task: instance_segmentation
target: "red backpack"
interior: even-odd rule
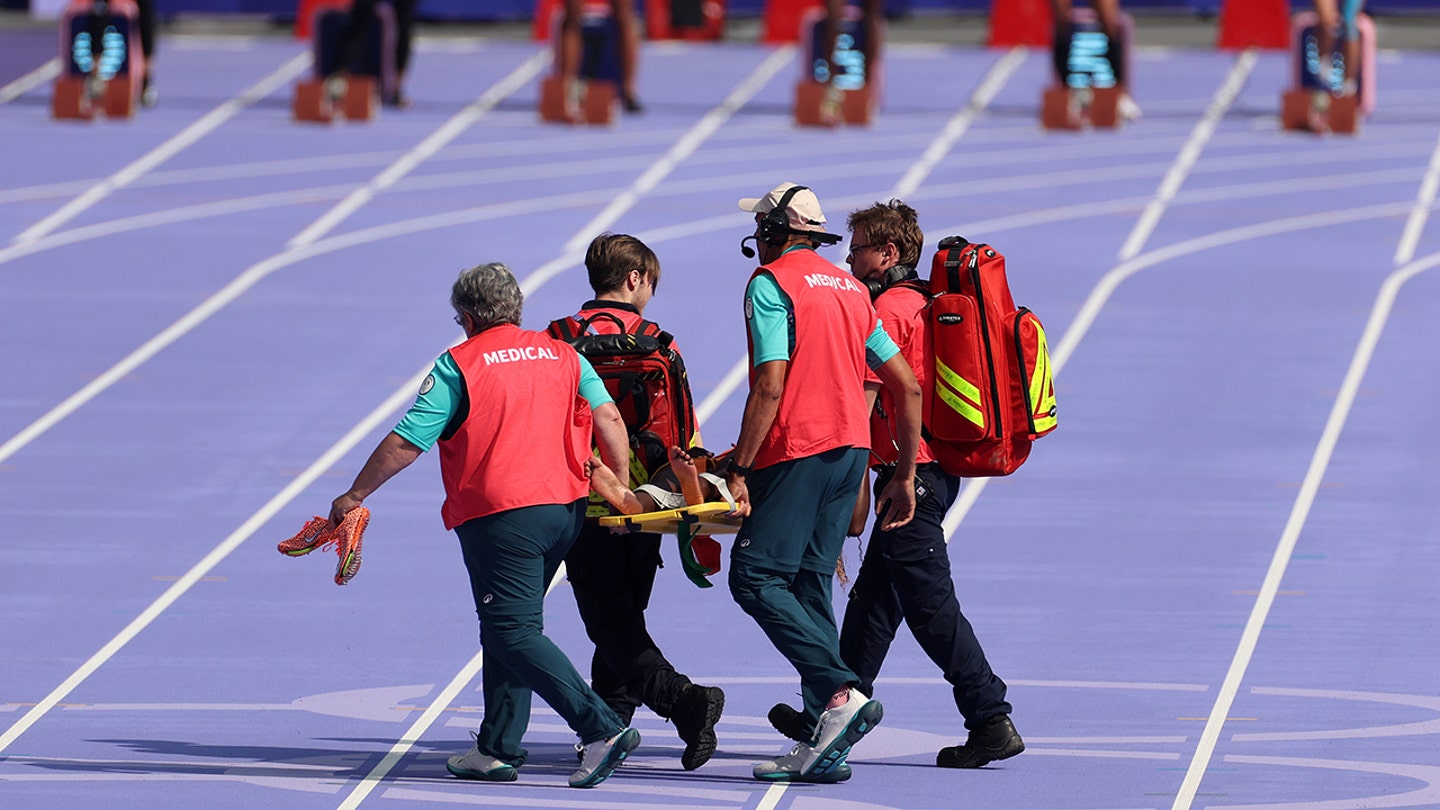
[[[1007,282],[1004,256],[987,244],[971,244],[961,236],[942,238],[932,263],[927,314],[926,357],[931,364],[929,390],[925,391],[924,420],[928,439],[943,469],[954,476],[979,477],[1009,475],[1026,460],[1033,441],[1053,431],[1057,425],[1055,396],[1044,326],[1030,309],[1015,307]]]
[[[672,347],[673,337],[651,321],[641,320],[634,333],[627,333],[621,318],[600,311],[583,320],[569,317],[552,321],[547,330],[549,336],[568,342],[591,363],[619,409],[630,436],[632,485],[644,483],[669,461],[669,447],[689,448],[696,429],[695,417],[683,359]],[[591,324],[603,317],[617,324],[620,333],[588,334]]]

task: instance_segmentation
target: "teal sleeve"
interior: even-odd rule
[[[894,356],[899,353],[899,349],[890,336],[886,333],[880,320],[878,318],[875,328],[867,339],[866,344],[866,353],[867,365],[872,369],[877,369]]]
[[[753,348],[753,365],[757,367],[766,362],[790,359],[793,333],[793,305],[773,277],[764,272],[755,276],[747,287],[745,303],[745,314]]]
[[[599,376],[584,356],[579,356],[581,377],[580,375],[579,394],[587,400],[592,410],[613,401]]]
[[[453,417],[462,398],[463,378],[452,357],[447,352],[436,360],[431,372],[422,383],[415,402],[392,431],[423,451],[428,451],[440,437]]]

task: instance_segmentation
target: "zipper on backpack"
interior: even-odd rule
[[[972,244],[972,251],[970,263],[970,271],[977,301],[986,358],[989,374],[989,380],[992,399],[992,412],[994,427],[994,436],[998,438],[1004,436],[1002,420],[1003,405],[1000,403],[993,348],[989,330],[987,309],[981,283],[978,264],[979,251],[982,245]]]
[[[1035,404],[1032,400],[1029,383],[1030,379],[1029,370],[1026,366],[1021,330],[1021,324],[1025,315],[1031,312],[1027,307],[1021,306],[1017,310],[1013,332],[1015,353],[1020,372],[1018,383],[1022,392],[1029,429],[1029,435],[1034,436],[1037,432],[1035,421]]]

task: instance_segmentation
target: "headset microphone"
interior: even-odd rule
[[[752,235],[741,240],[740,247],[741,253],[747,258],[754,258],[756,255],[756,250],[744,244],[748,241],[754,241],[758,238]]]

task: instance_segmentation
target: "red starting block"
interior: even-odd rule
[[[1293,28],[1293,84],[1282,96],[1281,123],[1285,130],[1304,130],[1319,133],[1355,134],[1362,121],[1372,113],[1375,105],[1375,32],[1372,20],[1365,14],[1357,15],[1356,26],[1359,37],[1359,55],[1353,78],[1356,83],[1356,92],[1335,94],[1334,88],[1342,83],[1345,70],[1345,45],[1342,31],[1333,36],[1334,53],[1321,54],[1318,19],[1312,11],[1295,16]]]
[[[1043,91],[1040,120],[1045,129],[1078,130],[1088,125],[1097,128],[1118,128],[1125,118],[1121,105],[1127,89],[1118,82],[1107,54],[1117,47],[1126,76],[1130,75],[1130,44],[1132,40],[1133,20],[1128,14],[1121,14],[1119,42],[1111,42],[1101,27],[1097,16],[1089,9],[1072,9],[1071,36],[1067,42],[1056,42],[1057,61],[1063,57],[1065,70],[1055,74],[1055,84]]]
[[[311,77],[297,83],[293,100],[292,114],[296,121],[329,123],[338,118],[354,121],[370,121],[378,115],[381,94],[392,94],[396,88],[394,56],[398,28],[393,7],[389,2],[378,2],[373,6],[374,14],[361,31],[358,54],[345,53],[345,33],[350,23],[350,0],[313,0],[307,4],[314,16],[309,28],[313,45],[313,71]]]
[[[576,76],[564,76],[560,70],[560,49],[565,46],[560,28],[564,13],[563,8],[556,7],[552,12],[551,39],[556,54],[552,73],[542,81],[539,111],[542,121],[556,123],[607,125],[612,123],[619,96],[620,70],[620,30],[608,4],[587,4],[581,8],[581,50]]]
[[[870,65],[866,59],[865,22],[863,12],[855,6],[846,6],[837,31],[834,54],[827,59],[823,53],[826,12],[824,8],[813,8],[803,15],[801,28],[808,46],[802,53],[801,77],[796,86],[794,109],[795,123],[800,126],[834,127],[840,124],[868,125],[878,107],[882,81],[880,64]]]
[[[132,0],[73,0],[62,15],[59,28],[60,61],[64,66],[54,84],[52,98],[52,116],[57,119],[91,120],[97,108],[110,118],[131,118],[139,103],[144,73],[144,59],[139,37],[138,9]]]

